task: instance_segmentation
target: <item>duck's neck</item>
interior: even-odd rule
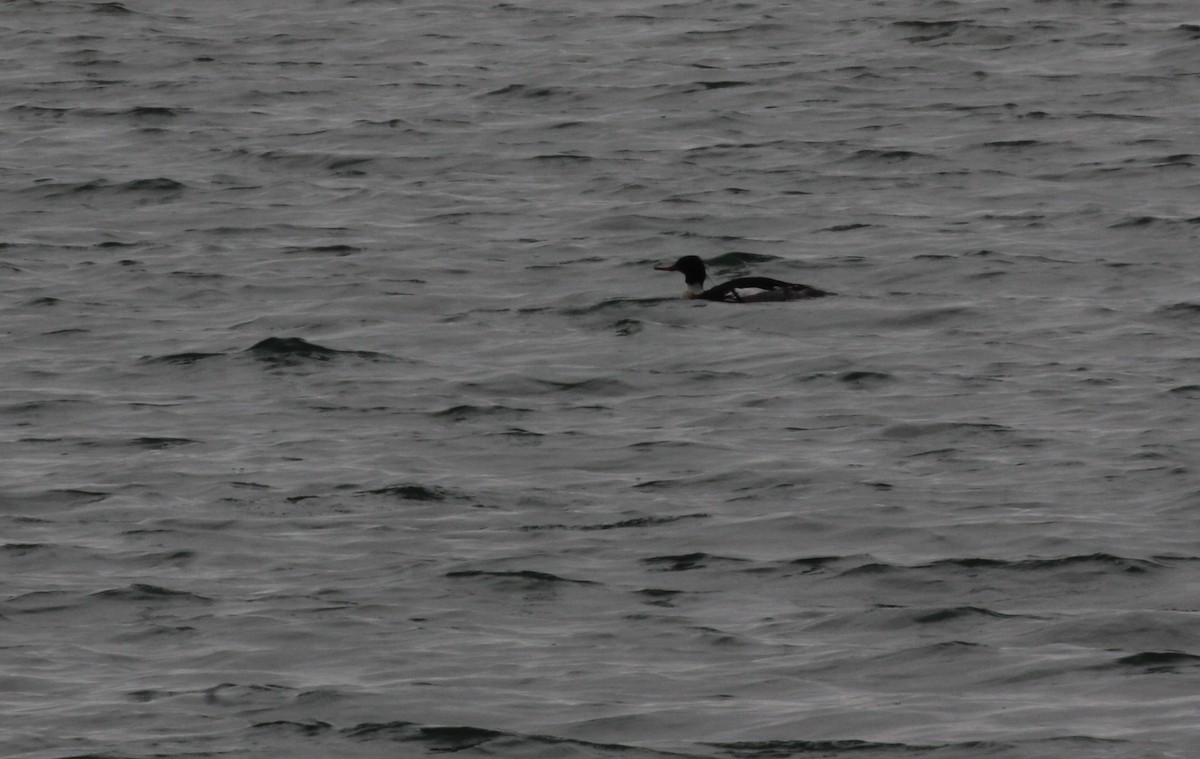
[[[703,280],[700,281],[688,282],[684,294],[684,298],[696,298],[704,291],[703,284]]]

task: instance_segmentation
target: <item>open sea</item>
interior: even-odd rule
[[[14,759],[461,757],[465,759],[1195,759],[1200,749],[1200,9],[1193,0],[370,0],[3,0],[0,16],[0,755]],[[652,269],[689,253],[705,258],[715,281],[754,273],[835,291],[819,301],[744,305],[682,300],[683,278]]]

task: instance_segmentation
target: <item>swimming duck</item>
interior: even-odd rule
[[[706,268],[701,258],[695,255],[687,255],[668,266],[656,266],[655,270],[680,272],[684,274],[687,287],[684,293],[684,298],[739,303],[783,301],[821,297],[832,294],[809,285],[787,282],[765,277],[749,277],[737,278],[705,290],[704,283],[707,278]]]

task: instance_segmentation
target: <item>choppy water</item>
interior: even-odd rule
[[[289,756],[776,757],[1191,757],[1200,745],[1200,473],[1197,224],[1200,20],[1190,2],[1077,1],[681,2],[73,2],[12,0],[0,6],[3,153],[0,159],[0,425],[0,753],[13,757]],[[650,268],[689,252],[702,255],[721,278],[749,271],[833,289],[836,299],[743,307],[681,301],[682,279]]]

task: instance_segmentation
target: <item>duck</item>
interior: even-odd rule
[[[684,273],[686,286],[683,298],[700,299],[719,302],[744,303],[785,301],[823,297],[833,293],[805,284],[793,283],[765,277],[741,277],[706,289],[703,284],[707,279],[707,271],[702,259],[695,255],[685,255],[670,265],[653,267],[659,271],[671,271]]]

